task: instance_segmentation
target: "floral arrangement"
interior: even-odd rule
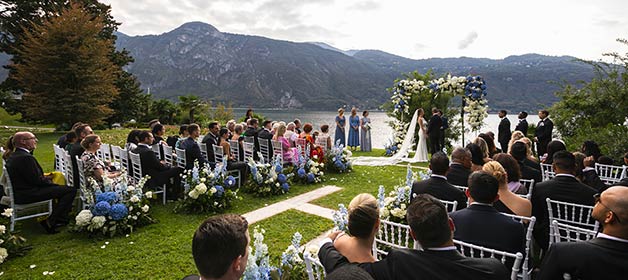
[[[226,162],[218,166],[213,170],[207,165],[199,169],[199,165],[196,160],[193,168],[185,171],[181,176],[185,194],[183,198],[178,200],[174,208],[175,212],[197,213],[202,212],[209,212],[220,213],[231,207],[232,201],[242,198],[237,195],[238,192],[235,177],[226,175]]]
[[[261,162],[256,162],[251,158],[249,158],[247,163],[249,167],[252,179],[247,182],[247,191],[258,196],[266,196],[285,193],[289,191],[290,187],[288,180],[293,174],[284,174],[284,169],[281,163],[280,155],[275,155],[273,164]],[[261,160],[263,158],[260,154]]]
[[[363,125],[363,126],[366,131],[370,131],[372,127],[370,122],[367,122],[367,123]]]
[[[467,123],[470,127],[471,131],[479,131],[484,124],[483,120],[488,116],[488,111],[487,100],[483,99],[474,100],[474,99],[465,98],[466,104],[463,110],[467,113]]]
[[[153,197],[153,192],[143,192],[143,187],[150,176],[143,177],[135,186],[127,184],[126,177],[122,175],[120,179],[114,186],[105,183],[103,191],[99,188],[96,182],[93,178],[88,179],[90,187],[83,189],[83,194],[91,209],[81,210],[75,218],[75,223],[73,230],[77,232],[88,232],[91,234],[100,234],[111,236],[125,234],[133,231],[135,228],[157,222],[150,216],[150,206],[149,199]]]
[[[406,135],[409,124],[398,120],[393,120],[395,121],[390,122],[390,125],[393,129],[393,133],[387,141],[385,145],[386,155],[389,156],[396,154],[401,147],[404,139]]]
[[[337,142],[336,145],[329,150],[326,156],[327,170],[331,172],[340,173],[350,172],[352,169],[352,164],[349,158],[352,156],[352,152],[347,149],[344,149],[343,145],[342,145]]]
[[[26,239],[16,234],[12,234],[9,230],[10,219],[13,212],[13,208],[6,208],[0,215],[0,264],[2,263],[10,257],[19,256],[25,255],[27,251],[31,249],[31,247],[26,245]]]
[[[394,105],[393,114],[402,113],[409,114],[409,103],[412,95],[419,92],[426,87],[424,81],[414,79],[410,80],[404,79],[396,83],[392,90],[391,100]]]
[[[348,211],[344,204],[338,204],[339,210],[333,212],[332,217],[334,223],[334,227],[341,231],[348,231]],[[384,186],[379,186],[382,187]]]
[[[406,218],[407,206],[410,204],[411,198],[412,183],[420,177],[423,180],[429,178],[429,173],[420,171],[417,173],[413,172],[410,166],[408,166],[405,184],[401,184],[394,186],[392,191],[385,197],[385,190],[384,186],[379,186],[377,198],[380,208],[380,218],[384,220],[388,220],[399,223],[407,224]]]
[[[302,257],[303,253],[303,250],[300,245],[302,239],[302,235],[298,232],[295,232],[293,236],[291,244],[287,248],[282,254],[279,272],[279,279],[285,280],[290,279],[307,279],[307,275],[304,262]]]
[[[322,181],[322,177],[325,173],[321,170],[325,167],[325,163],[319,163],[307,157],[303,157],[299,151],[298,155],[299,159],[296,165],[293,169],[293,182],[298,182],[308,184],[317,183]],[[281,172],[280,166],[277,167],[278,172]]]
[[[249,247],[249,256],[247,261],[247,265],[242,279],[245,280],[255,280],[262,279],[267,280],[271,279],[271,272],[277,268],[270,266],[270,259],[268,251],[268,246],[264,242],[264,237],[265,229],[260,229],[258,225],[254,230],[253,239],[253,247]]]

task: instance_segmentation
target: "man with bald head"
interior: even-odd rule
[[[616,186],[606,190],[600,195],[595,195],[596,203],[591,216],[602,225],[603,230],[594,239],[582,242],[562,243],[554,243],[549,250],[542,266],[539,279],[563,279],[563,274],[569,274],[571,279],[626,279],[628,272],[628,187]]]
[[[47,219],[42,221],[41,224],[48,233],[52,234],[57,232],[55,228],[68,223],[68,214],[72,207],[72,203],[76,194],[76,189],[72,187],[60,186],[52,183],[50,178],[45,176],[41,167],[35,158],[31,153],[36,149],[38,141],[34,134],[27,132],[18,132],[9,139],[9,148],[5,155],[7,171],[11,180],[14,194],[15,203],[20,204],[27,204],[52,199],[57,199],[56,205],[54,205],[52,213]]]
[[[470,151],[460,147],[458,147],[451,153],[451,162],[449,171],[447,174],[447,181],[451,184],[459,186],[468,186],[468,179],[471,172],[471,168],[470,170],[472,164],[471,159],[471,153]]]

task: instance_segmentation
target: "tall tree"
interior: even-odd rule
[[[104,27],[104,19],[99,16],[95,17],[79,4],[73,4],[68,8],[63,9],[59,15],[45,20],[42,25],[34,25],[31,30],[25,30],[22,37],[23,43],[17,51],[22,62],[12,64],[15,79],[20,87],[24,89],[25,112],[34,120],[48,122],[59,125],[70,124],[79,121],[95,124],[100,124],[114,112],[108,105],[119,94],[115,84],[119,69],[111,60],[109,56],[113,47],[112,39],[104,39],[99,35]]]
[[[151,114],[159,118],[160,122],[167,124],[174,124],[174,119],[178,111],[177,107],[172,101],[165,99],[160,99],[158,100],[154,100],[151,105]]]
[[[179,105],[183,113],[184,112],[189,112],[189,123],[195,123],[195,113],[201,111],[207,107],[205,102],[201,100],[198,96],[194,95],[188,95],[184,96],[179,96]]]

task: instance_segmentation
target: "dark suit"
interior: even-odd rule
[[[581,183],[574,177],[558,174],[553,179],[535,184],[532,194],[531,202],[532,204],[532,215],[537,218],[533,234],[535,239],[542,249],[547,250],[549,243],[549,221],[546,198],[560,201],[592,206],[594,205],[594,200],[593,195],[598,192],[594,189]]]
[[[535,132],[535,136],[538,140],[537,145],[537,152],[540,157],[546,153],[547,145],[552,139],[553,123],[548,117],[543,120],[539,121]]]
[[[526,157],[523,161],[524,164],[530,167],[531,167],[536,170],[541,171],[541,167],[539,162],[534,161],[527,158]]]
[[[174,193],[178,193],[180,184],[179,174],[182,172],[178,167],[170,167],[160,162],[160,161],[150,147],[140,144],[137,148],[133,150],[133,153],[139,154],[141,162],[143,175],[149,175],[150,177],[146,184],[151,187],[161,186],[165,184],[172,187],[178,190],[173,190]],[[174,184],[169,183],[171,178],[174,178]]]
[[[272,153],[273,153],[271,144],[270,140],[272,139],[273,135],[270,130],[265,129],[263,129],[259,131],[258,136],[258,143],[262,141],[266,141],[268,147],[269,147],[267,155],[264,155],[265,157],[272,158]]]
[[[441,131],[440,128],[442,125],[442,121],[441,117],[436,114],[434,114],[430,119],[428,124],[427,131],[426,131],[429,137],[430,143],[430,152],[432,155],[437,152],[440,151],[440,135]]]
[[[50,225],[54,225],[55,223],[68,221],[68,214],[72,207],[72,204],[76,194],[76,188],[53,184],[49,179],[44,176],[43,171],[36,159],[27,151],[17,148],[6,161],[6,168],[12,184],[14,195],[15,203],[20,204],[27,204],[52,199],[57,199],[57,202],[53,209],[52,213],[48,219]]]
[[[591,240],[580,242],[566,242],[556,243],[551,246],[544,260],[538,279],[563,279],[563,273],[569,273],[572,279],[626,279],[628,276],[628,243],[602,238],[595,238]]]
[[[510,122],[505,116],[500,122],[498,128],[498,142],[500,143],[501,147],[502,150],[507,152],[508,150],[508,144],[511,138]]]
[[[498,212],[494,207],[485,205],[473,204],[464,209],[449,214],[455,225],[454,239],[503,251],[514,253],[518,252],[525,253],[525,231],[523,225],[519,222]]]
[[[509,274],[504,265],[494,258],[486,258],[482,259],[465,257],[455,250],[437,251],[428,249],[423,251],[408,249],[392,249],[385,259],[372,263],[361,263],[357,265],[368,272],[375,279],[455,279],[509,279]],[[328,274],[338,267],[348,264],[348,260],[344,257],[333,247],[332,243],[326,243],[320,249],[318,255],[321,262]]]
[[[255,161],[259,160],[259,155],[258,157],[257,151],[259,151],[259,146],[258,137],[260,130],[257,129],[253,127],[249,126],[245,131],[243,136],[254,137],[254,143],[255,151],[253,156]]]
[[[74,171],[73,177],[74,187],[75,187],[79,186],[80,174],[79,176],[78,168],[78,164],[76,160],[76,155],[80,159],[82,155],[85,150],[84,149],[80,144],[80,140],[77,140],[77,143],[75,143],[70,151],[70,155],[72,164],[72,167]]]
[[[201,142],[202,143],[206,145],[208,162],[216,164],[215,163],[215,158],[213,149],[213,145],[218,145],[219,141],[218,142],[218,137],[209,132],[207,135],[205,135]]]
[[[442,124],[440,128],[440,150],[444,149],[445,147],[445,130],[448,129],[448,118],[444,116],[441,116]]]
[[[525,135],[523,136],[527,136],[528,128],[528,123],[526,119],[520,119],[519,122],[515,128],[515,131],[520,131]]]
[[[471,173],[470,169],[465,167],[461,164],[456,163],[452,163],[450,166],[449,172],[447,174],[447,180],[450,184],[460,186],[468,186],[468,178]]]
[[[607,189],[608,187],[600,178],[597,173],[595,169],[590,169],[582,172],[582,183],[583,183],[595,189],[600,193]]]
[[[621,180],[617,183],[616,183],[612,186],[627,186],[628,188],[628,177],[625,178]]]
[[[426,180],[415,182],[412,187],[412,197],[419,194],[429,194],[440,200],[454,201],[458,201],[457,209],[462,209],[466,207],[466,203],[467,199],[465,193],[458,189],[442,178],[436,177],[432,177]]]
[[[542,175],[540,171],[533,168],[525,164],[525,162],[518,162],[520,168],[521,174],[521,179],[534,179],[536,185],[542,181]]]
[[[205,157],[203,157],[199,146],[197,142],[193,138],[189,137],[181,143],[181,147],[186,151],[186,169],[190,169],[193,168],[195,160],[198,160],[199,165],[202,166],[206,164],[210,164],[210,166],[214,167],[213,163],[209,163]]]

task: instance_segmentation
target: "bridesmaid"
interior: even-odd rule
[[[351,113],[351,115],[349,119],[350,128],[348,136],[348,143],[347,145],[355,151],[360,144],[359,137],[360,118],[357,114],[357,110],[356,108],[352,108]]]
[[[344,109],[340,108],[339,110],[338,108],[338,116],[336,116],[335,120],[336,124],[335,139],[333,145],[341,145],[345,146],[345,132],[346,120],[344,116]]]
[[[371,120],[367,117],[369,116],[369,112],[365,110],[363,113],[363,117],[360,122],[361,129],[360,140],[361,146],[360,144],[361,151],[368,152],[370,152],[372,148],[371,141],[371,135],[370,126]]]

